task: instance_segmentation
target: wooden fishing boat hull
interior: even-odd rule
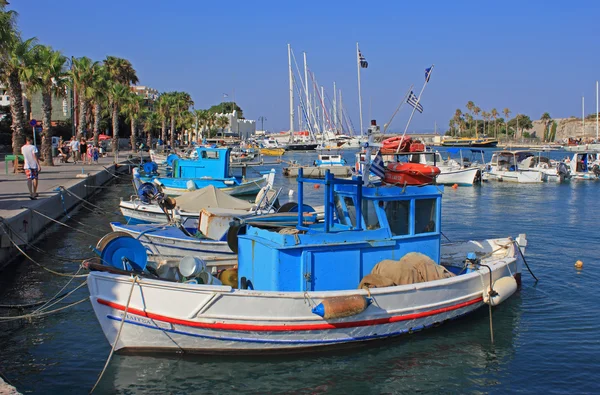
[[[277,157],[281,156],[285,154],[285,148],[261,148],[260,151],[263,156],[277,156]]]
[[[490,273],[485,266],[471,272],[440,280],[414,284],[371,289],[370,293],[359,289],[317,292],[268,292],[238,289],[222,286],[177,283],[143,278],[134,282],[131,276],[96,271],[92,271],[88,278],[91,303],[107,340],[117,350],[141,352],[189,352],[213,354],[232,353],[257,354],[267,352],[283,353],[311,351],[413,333],[468,314],[485,305],[482,298],[490,283]],[[442,245],[442,264],[462,267],[467,252],[474,252],[484,256],[482,263],[489,266],[493,283],[503,277],[514,276],[519,282],[523,261],[516,243],[510,238]],[[357,295],[371,299],[372,303],[363,312],[347,317],[327,320],[311,312],[312,307],[333,297]],[[523,235],[517,239],[522,253],[527,242]],[[118,340],[116,335],[124,319],[124,325]]]

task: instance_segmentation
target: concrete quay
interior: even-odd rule
[[[65,209],[67,213],[82,202],[76,197],[85,199],[99,192],[103,189],[94,187],[104,185],[115,178],[112,174],[117,173],[117,165],[113,164],[113,157],[99,158],[98,164],[90,165],[67,163],[58,164],[54,166],[42,166],[42,170],[39,174],[38,195],[37,200],[30,200],[28,191],[26,175],[22,173],[12,173],[12,165],[9,166],[9,174],[0,173],[0,216],[9,226],[12,230],[7,230],[5,224],[0,222],[0,270],[20,256],[19,252],[12,244],[10,239],[21,245],[28,243],[34,243],[54,222],[28,209],[34,209],[54,219],[59,219],[65,215]],[[62,187],[76,196],[63,191],[64,207],[58,187]],[[4,163],[0,162],[0,169],[4,170]],[[121,152],[122,159],[128,157]],[[130,167],[126,167],[128,173]]]

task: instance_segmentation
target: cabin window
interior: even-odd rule
[[[336,194],[334,198],[335,207],[339,223],[342,225],[349,225],[348,221],[345,214],[344,206],[340,197]]]
[[[347,214],[350,221],[350,225],[353,227],[356,227],[356,210],[353,199],[354,198],[347,196],[344,197],[344,202],[346,206],[347,210]]]
[[[406,200],[401,200],[399,201],[390,201],[385,203],[384,209],[390,228],[392,235],[394,236],[409,235],[409,223],[410,201]]]
[[[380,224],[378,219],[373,200],[367,199],[363,199],[362,206],[362,215],[364,219],[365,225],[367,230],[372,230],[380,228]]]
[[[202,159],[219,159],[219,152],[217,151],[202,151],[201,155]]]
[[[437,212],[436,205],[436,199],[421,199],[415,201],[415,234],[435,232],[436,230],[436,216]]]

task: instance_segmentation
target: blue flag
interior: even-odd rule
[[[431,66],[430,68],[426,68],[425,71],[425,81],[428,82],[429,82],[431,72],[432,68]]]

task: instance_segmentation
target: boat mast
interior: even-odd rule
[[[356,46],[357,63],[358,81],[358,85],[359,105],[359,109],[360,131],[362,137],[363,135],[363,125],[362,106],[361,85],[361,73],[360,56],[359,45],[357,41]]]
[[[596,143],[599,143],[598,138],[599,140],[599,114],[598,116],[599,110],[599,101],[598,90],[599,86],[598,85],[598,81],[596,81]]]
[[[584,102],[585,104],[584,96],[582,96],[582,137],[585,137],[585,125]]]
[[[344,134],[343,133],[343,120],[342,122],[343,117],[342,96],[342,92],[340,88],[339,93],[339,97],[338,114],[338,118],[340,133]]]
[[[290,110],[290,119],[289,142],[291,143],[293,142],[294,128],[294,103],[293,80],[293,76],[291,58],[291,47],[288,43],[288,58],[289,80],[289,88]]]
[[[336,134],[338,129],[337,112],[337,90],[335,80],[333,83],[334,96],[333,99],[333,123]]]
[[[311,113],[311,109],[310,98],[308,80],[307,63],[307,59],[306,52],[303,52],[304,64],[304,74],[305,84],[306,106],[306,111],[307,125],[310,125],[311,123],[310,117]]]

